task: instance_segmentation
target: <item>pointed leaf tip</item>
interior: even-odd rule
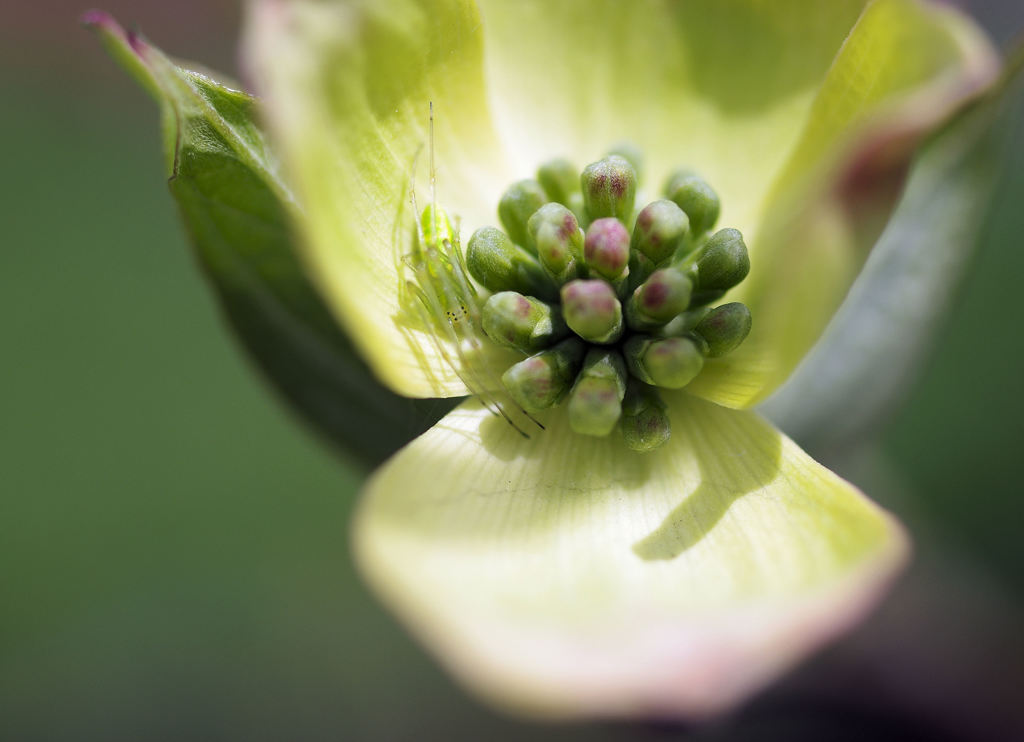
[[[159,83],[145,55],[150,48],[135,31],[127,32],[110,14],[100,10],[89,10],[80,17],[80,22],[86,27],[95,32],[110,56],[127,72],[155,99],[159,102],[163,101],[164,96]]]
[[[88,27],[92,27],[105,28],[110,30],[119,29],[118,24],[114,20],[107,12],[96,9],[91,9],[83,12],[79,19],[82,24]]]
[[[382,389],[330,315],[296,258],[289,209],[295,205],[287,185],[277,176],[275,164],[264,148],[264,135],[255,122],[255,99],[215,81],[212,76],[180,67],[136,33],[126,31],[104,11],[90,11],[82,16],[83,24],[95,31],[111,56],[153,95],[163,112],[165,154],[170,187],[201,264],[233,329],[265,374],[292,406],[338,447],[370,464],[378,463],[443,414],[448,408],[420,406]]]

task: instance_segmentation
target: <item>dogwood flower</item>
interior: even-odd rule
[[[352,529],[355,557],[371,588],[468,689],[504,708],[540,716],[707,715],[737,703],[866,613],[907,558],[907,541],[899,524],[851,485],[821,466],[754,412],[747,411],[781,384],[823,331],[863,262],[897,196],[916,143],[993,80],[998,67],[986,41],[966,19],[949,8],[913,0],[814,2],[537,2],[393,0],[373,3],[253,0],[245,43],[245,64],[262,101],[272,154],[241,154],[263,162],[294,222],[301,261],[338,322],[382,384],[409,398],[473,396],[388,460],[368,481]],[[421,296],[457,281],[468,297],[489,296],[456,267],[457,278],[436,277],[462,260],[468,235],[498,222],[502,193],[549,162],[585,164],[625,140],[645,153],[639,187],[648,197],[681,166],[700,172],[720,195],[720,225],[737,228],[749,249],[750,275],[725,297],[750,308],[750,335],[728,355],[709,355],[684,389],[660,391],[670,431],[653,451],[636,452],[617,435],[584,435],[565,403],[519,416],[502,395],[500,373],[527,353],[498,346],[471,315],[458,333],[444,303]],[[562,287],[567,324],[588,342],[617,343],[620,334],[578,330]],[[132,48],[160,89],[163,61],[137,43]],[[449,263],[424,262],[421,251],[444,241]],[[547,270],[569,282],[568,252]],[[606,287],[627,269],[609,257]],[[577,256],[604,276],[605,263]],[[192,76],[184,84],[202,92],[207,84]],[[632,205],[615,215],[631,227]]]

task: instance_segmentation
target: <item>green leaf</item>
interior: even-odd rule
[[[199,261],[227,319],[260,370],[300,415],[340,448],[369,464],[376,464],[430,426],[452,406],[445,403],[419,402],[399,397],[378,383],[331,316],[297,262],[288,212],[298,208],[278,175],[255,120],[256,101],[245,93],[226,87],[205,75],[179,67],[137,35],[127,34],[105,14],[93,12],[83,20],[98,32],[106,47],[158,100],[162,109],[170,190],[178,204]]]
[[[791,378],[760,409],[789,434],[818,448],[844,447],[884,420],[899,402],[935,341],[966,270],[990,209],[991,198],[1005,164],[1002,157],[1007,139],[1019,128],[1024,87],[1024,49],[1006,71],[1000,84],[988,95],[965,111],[926,144],[913,167],[903,198],[847,298],[822,337]]]
[[[727,409],[682,393],[666,395],[674,434],[662,448],[642,455],[629,450],[618,436],[592,440],[572,433],[564,409],[542,417],[547,429],[528,440],[473,402],[466,402],[385,464],[368,483],[354,526],[356,557],[367,580],[403,622],[471,690],[505,709],[538,716],[699,716],[715,713],[738,702],[865,613],[903,561],[907,545],[901,528],[853,487],[818,464],[754,413]]]

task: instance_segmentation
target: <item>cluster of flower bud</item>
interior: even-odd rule
[[[641,158],[627,147],[587,166],[580,174],[564,159],[542,164],[535,179],[514,183],[501,198],[497,211],[503,228],[481,227],[469,238],[465,259],[470,276],[491,293],[481,311],[483,332],[497,344],[515,349],[528,356],[505,371],[501,379],[510,397],[527,412],[536,413],[567,400],[570,425],[578,433],[603,437],[618,428],[628,446],[641,452],[658,447],[670,437],[670,422],[658,389],[682,389],[699,374],[707,358],[717,358],[735,349],[748,335],[752,320],[746,307],[738,302],[709,307],[746,277],[749,270],[748,252],[739,231],[727,228],[711,233],[721,211],[719,198],[707,182],[694,172],[680,171],[670,176],[661,198],[634,212]]]

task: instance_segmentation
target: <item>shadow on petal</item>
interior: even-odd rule
[[[371,478],[353,524],[353,543],[358,565],[372,588],[468,689],[504,709],[546,718],[584,716],[706,717],[737,703],[867,611],[905,558],[906,542],[900,527],[847,483],[819,465],[754,413],[731,410],[680,393],[666,397],[675,432],[665,447],[644,456],[628,450],[617,435],[594,439],[571,433],[563,409],[545,417],[546,430],[527,439],[475,402],[466,402],[389,461]]]
[[[673,560],[708,535],[737,499],[768,486],[778,476],[782,446],[782,437],[776,430],[763,426],[769,429],[760,449],[755,452],[746,452],[741,456],[701,450],[696,459],[700,470],[700,485],[667,515],[659,527],[633,546],[634,554],[646,560]],[[722,477],[722,469],[729,466],[729,479]],[[722,486],[721,482],[729,482],[727,487]]]

